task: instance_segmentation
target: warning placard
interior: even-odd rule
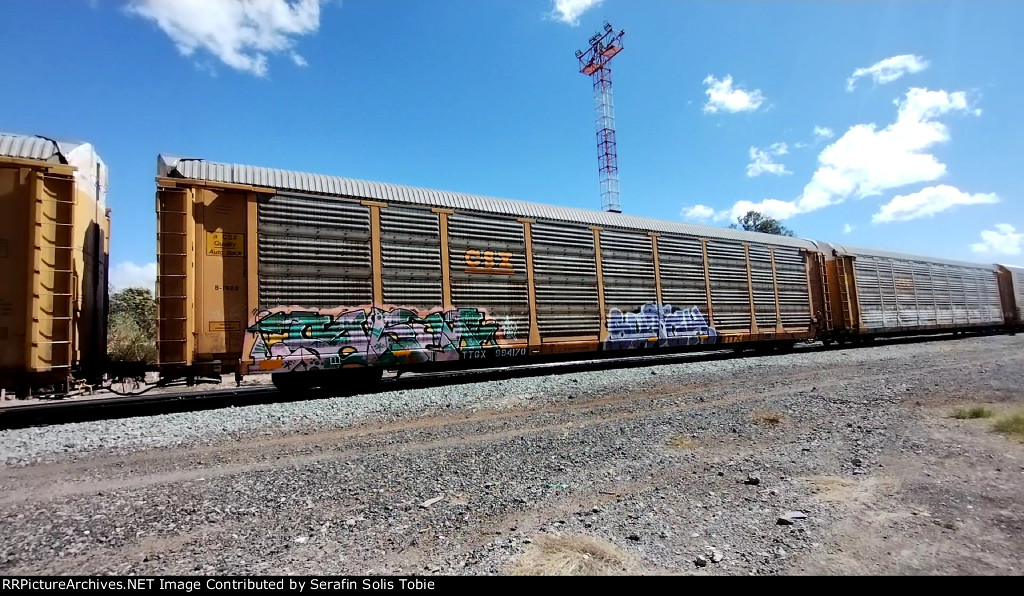
[[[236,321],[211,321],[209,324],[209,332],[238,331],[241,329],[241,324]]]
[[[207,256],[236,257],[243,257],[245,245],[245,234],[237,233],[213,232],[207,232]]]

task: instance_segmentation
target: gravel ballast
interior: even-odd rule
[[[847,364],[852,366],[895,358],[902,351],[921,346],[890,345],[868,350],[848,350],[789,354],[767,358],[759,357],[574,373],[444,387],[395,391],[382,394],[371,394],[132,418],[0,431],[0,447],[9,465],[52,459],[57,455],[87,453],[95,451],[122,452],[162,447],[177,447],[207,443],[227,437],[240,438],[248,436],[295,432],[321,428],[337,428],[368,422],[483,408],[506,409],[579,397],[630,392],[666,382],[709,383],[741,373],[755,375],[760,370],[771,370],[811,363],[824,365]]]
[[[607,558],[628,573],[1018,573],[1024,544],[1021,522],[1024,469],[1020,443],[989,431],[989,421],[952,420],[951,407],[985,403],[998,414],[1024,406],[1018,371],[1024,362],[1024,343],[1015,337],[994,336],[736,359],[593,371],[374,394],[0,432],[6,464],[0,502],[5,531],[0,539],[0,568],[10,573],[432,573],[485,574],[514,572],[518,561],[544,562],[535,554],[537,536],[581,536],[619,550]]]

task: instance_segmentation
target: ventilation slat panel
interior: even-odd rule
[[[386,305],[406,307],[424,311],[442,307],[443,300],[440,227],[439,216],[431,210],[390,206],[381,210],[381,243],[383,298]]]
[[[261,309],[289,306],[312,308],[331,308],[366,305],[372,302],[372,271],[369,208],[354,200],[279,194],[258,205],[258,243],[259,303]]]
[[[698,308],[705,316],[708,311],[702,244],[698,238],[673,235],[663,235],[658,238],[658,242],[663,301],[669,305],[682,308]]]
[[[528,340],[530,321],[527,281],[525,236],[523,224],[515,219],[491,216],[484,216],[459,212],[449,217],[449,255],[451,267],[452,300],[455,308],[465,312],[473,311],[485,321],[492,321],[500,327],[499,337],[509,342]]]
[[[708,263],[715,327],[718,331],[733,331],[748,330],[750,326],[750,301],[746,262],[746,255],[744,247],[740,242],[710,241],[707,245]]]
[[[606,307],[610,313],[614,310],[621,312],[638,312],[646,305],[657,304],[657,296],[653,255],[653,247],[650,235],[613,229],[604,229],[601,233],[602,266]]]
[[[854,260],[863,331],[909,330],[939,326],[979,326],[1000,324],[1003,317],[996,272],[988,269],[879,256],[859,256]]]
[[[538,318],[541,339],[592,335],[597,336],[600,331],[600,317],[594,237],[593,231],[585,226],[561,225],[546,223],[534,223],[532,227],[532,239]]]

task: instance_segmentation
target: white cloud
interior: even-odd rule
[[[702,221],[712,219],[715,215],[715,210],[712,208],[701,204],[690,207],[684,207],[680,215],[686,219]]]
[[[818,158],[819,166],[799,198],[792,201],[768,199],[759,203],[740,201],[730,210],[734,216],[753,209],[768,213],[777,218],[784,218],[821,209],[854,198],[877,196],[887,190],[939,179],[947,173],[946,166],[926,150],[949,140],[948,128],[936,118],[952,112],[970,112],[965,92],[932,91],[913,87],[896,104],[898,108],[896,121],[881,130],[874,124],[856,124],[837,140],[823,149]]]
[[[815,126],[813,130],[813,134],[816,139],[826,139],[834,137],[834,131],[830,128],[818,126]]]
[[[749,211],[757,211],[765,215],[778,219],[786,219],[801,213],[797,210],[795,202],[775,199],[765,199],[756,203],[749,201],[739,201],[732,206],[729,210],[723,211],[726,215],[725,218],[732,219],[743,216]]]
[[[708,87],[705,92],[709,99],[702,110],[706,113],[716,113],[720,111],[733,113],[757,110],[764,103],[765,98],[759,89],[749,91],[733,86],[733,80],[731,75],[727,75],[720,80],[709,74],[702,82]]]
[[[319,29],[321,7],[327,0],[129,0],[127,11],[153,22],[171,38],[182,55],[190,57],[198,50],[207,51],[232,68],[262,77],[268,73],[268,54],[285,53],[299,66],[305,66],[306,60],[293,51],[296,37],[313,33]]]
[[[856,228],[856,226],[854,226],[848,223],[847,223],[843,225],[842,233],[845,234],[849,234],[853,232]]]
[[[783,164],[776,163],[772,158],[779,156],[786,155],[788,151],[787,143],[780,142],[771,145],[766,150],[762,150],[754,146],[750,147],[749,154],[751,161],[747,166],[746,173],[747,177],[756,177],[763,174],[784,175],[792,174]]]
[[[925,188],[915,193],[895,197],[878,211],[872,218],[873,223],[887,223],[899,221],[908,221],[924,217],[928,217],[950,209],[958,205],[990,204],[999,202],[999,198],[994,194],[969,194],[949,185],[939,185]]]
[[[155,287],[157,271],[157,267],[155,262],[138,265],[133,262],[122,262],[113,266],[110,271],[110,283],[113,287],[115,291],[131,287],[135,287],[146,288],[155,291]]]
[[[1018,233],[1013,225],[1006,224],[996,224],[992,230],[985,230],[980,233],[981,242],[972,244],[970,248],[973,252],[1012,255],[1020,255],[1024,249],[1024,233]]]
[[[554,0],[552,15],[555,19],[572,26],[579,26],[579,17],[584,13],[602,3],[604,0]]]
[[[922,57],[908,54],[895,56],[882,60],[869,67],[856,69],[852,75],[847,81],[847,91],[853,91],[859,78],[870,76],[876,85],[886,84],[894,81],[909,73],[916,73],[922,71],[928,67],[929,63]]]

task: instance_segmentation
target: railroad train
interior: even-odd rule
[[[469,368],[557,359],[690,350],[788,349],[798,342],[858,342],[882,336],[968,332],[1017,332],[1024,326],[1024,269],[857,248],[806,239],[312,174],[159,155],[155,180],[156,212],[157,369],[163,382],[268,373],[278,389],[300,389],[372,383],[385,371]],[[38,137],[0,137],[0,261],[0,387],[35,390],[100,381],[111,365],[104,358],[110,218],[105,203],[107,173],[104,164],[89,144],[63,144]]]

